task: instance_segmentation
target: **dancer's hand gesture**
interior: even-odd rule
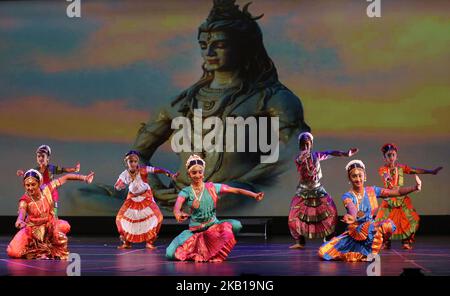
[[[26,227],[26,223],[23,221],[18,219],[15,223],[15,227],[19,229],[21,229],[25,227]]]
[[[353,156],[354,155],[359,152],[359,149],[357,148],[352,148],[348,150],[347,155],[349,157]]]
[[[173,181],[177,181],[176,180],[179,175],[179,172],[174,173],[176,174],[171,174],[170,177]]]
[[[441,166],[439,167],[438,167],[432,171],[432,174],[435,175],[441,170],[444,168]]]
[[[177,222],[182,222],[189,218],[189,215],[183,212],[179,213],[178,215],[176,215],[175,219],[176,217]]]
[[[416,183],[416,185],[417,191],[421,191],[422,183],[421,179],[417,176],[419,175],[415,175]]]
[[[91,184],[94,178],[95,173],[94,172],[90,172],[87,176],[84,177],[86,177],[85,180],[86,183]]]
[[[260,193],[256,193],[255,198],[255,200],[260,201],[264,198],[264,192],[258,192]]]
[[[352,224],[356,222],[355,218],[352,215],[346,214],[343,217],[343,219],[341,221],[348,224]]]

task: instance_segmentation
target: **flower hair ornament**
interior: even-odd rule
[[[314,140],[314,139],[313,135],[309,132],[303,132],[299,134],[298,137],[298,141],[299,143],[302,139],[302,138],[306,137],[310,139],[312,143]]]
[[[34,169],[29,169],[31,170],[26,171],[23,177],[23,179],[24,181],[28,179],[29,178],[33,178],[39,182],[41,184],[42,184],[43,178],[42,174],[38,171]]]
[[[381,149],[381,153],[382,152],[384,156],[388,151],[393,150],[397,152],[398,152],[398,148],[395,144],[391,143],[387,143],[383,145]]]
[[[202,167],[203,168],[205,168],[206,163],[205,162],[201,157],[195,154],[192,154],[188,159],[186,163],[186,168],[188,172],[196,165],[198,165]]]
[[[363,169],[365,172],[365,167],[364,163],[360,160],[352,160],[347,164],[345,168],[348,173],[350,173],[353,169],[358,168]]]
[[[37,148],[36,153],[44,153],[48,155],[46,156],[50,156],[51,154],[51,150],[50,146],[46,145],[42,145]]]

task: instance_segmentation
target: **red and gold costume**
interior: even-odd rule
[[[55,218],[54,211],[54,201],[52,197],[52,191],[61,185],[58,179],[41,186],[40,196],[36,198],[31,197],[26,194],[23,195],[19,202],[19,211],[23,209],[26,213],[25,221],[26,226],[20,230],[14,237],[7,248],[7,252],[8,256],[14,258],[37,259],[41,258],[58,259],[66,260],[69,254],[68,247],[68,240],[66,235],[70,230],[70,225],[66,221]]]

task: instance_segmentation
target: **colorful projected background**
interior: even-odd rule
[[[49,144],[53,150],[52,163],[69,166],[81,161],[82,172],[96,171],[96,183],[113,184],[123,168],[122,156],[131,146],[141,122],[147,122],[160,107],[199,78],[201,61],[196,37],[198,25],[207,17],[212,1],[82,1],[82,18],[74,19],[67,18],[65,1],[21,1],[0,3],[0,155],[2,166],[0,173],[0,215],[16,215],[18,199],[23,193],[20,179],[14,175],[18,168],[28,168],[35,165],[35,148],[41,144]],[[382,1],[382,17],[373,19],[366,16],[367,2],[363,0],[343,1],[285,1],[257,0],[249,8],[254,15],[266,14],[260,21],[266,49],[277,66],[281,81],[302,99],[306,119],[316,136],[315,149],[345,149],[358,146],[361,150],[357,158],[364,160],[368,168],[369,184],[382,185],[375,171],[383,162],[379,147],[387,141],[399,144],[401,162],[414,166],[432,168],[442,165],[446,168],[437,176],[423,175],[424,191],[413,196],[414,202],[420,214],[450,215],[449,173],[450,116],[450,22],[448,1]],[[286,216],[297,182],[294,163],[263,202],[219,213],[223,215],[244,216]],[[115,215],[123,201],[111,198],[86,198],[79,190],[83,185],[69,184],[60,190],[60,215]],[[334,159],[323,163],[323,183],[343,214],[340,197],[349,187],[344,167],[348,159]],[[167,143],[157,153],[154,162],[171,170],[179,166]],[[407,177],[406,184],[413,184],[413,177]]]

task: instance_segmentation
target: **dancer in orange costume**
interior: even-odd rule
[[[410,197],[406,195],[405,196],[395,197],[383,200],[375,221],[381,221],[387,219],[391,219],[397,227],[391,238],[394,239],[402,239],[402,244],[404,249],[412,249],[412,245],[415,240],[415,234],[418,230],[420,218],[412,204]],[[398,149],[396,145],[388,143],[381,148],[385,161],[385,165],[379,168],[379,174],[382,178],[384,183],[384,188],[393,189],[403,185],[404,181],[404,174],[431,174],[436,175],[442,168],[441,166],[433,170],[429,170],[418,168],[413,168],[397,162],[398,153]],[[384,242],[384,248],[389,249],[391,246],[391,239]]]
[[[147,166],[139,166],[139,155],[137,151],[131,150],[125,156],[125,161],[127,169],[121,173],[115,185],[115,190],[123,190],[128,184],[129,192],[125,201],[116,217],[116,223],[122,244],[119,249],[130,249],[133,243],[137,243],[146,242],[146,248],[151,249],[157,248],[153,244],[157,237],[163,220],[163,216],[154,200],[150,186],[147,181],[147,176],[149,173],[158,174],[164,174],[173,179],[177,178],[177,174],[173,174],[169,171],[162,168]]]
[[[68,240],[66,235],[70,230],[70,225],[65,221],[57,218],[54,214],[54,203],[52,191],[69,180],[76,180],[91,183],[94,177],[93,171],[89,175],[67,174],[46,184],[43,184],[43,176],[36,170],[32,169],[24,173],[23,181],[26,192],[20,199],[18,217],[15,226],[21,230],[14,237],[7,248],[7,252],[8,256],[14,258],[37,259],[59,259],[66,260],[69,254],[68,247]]]

